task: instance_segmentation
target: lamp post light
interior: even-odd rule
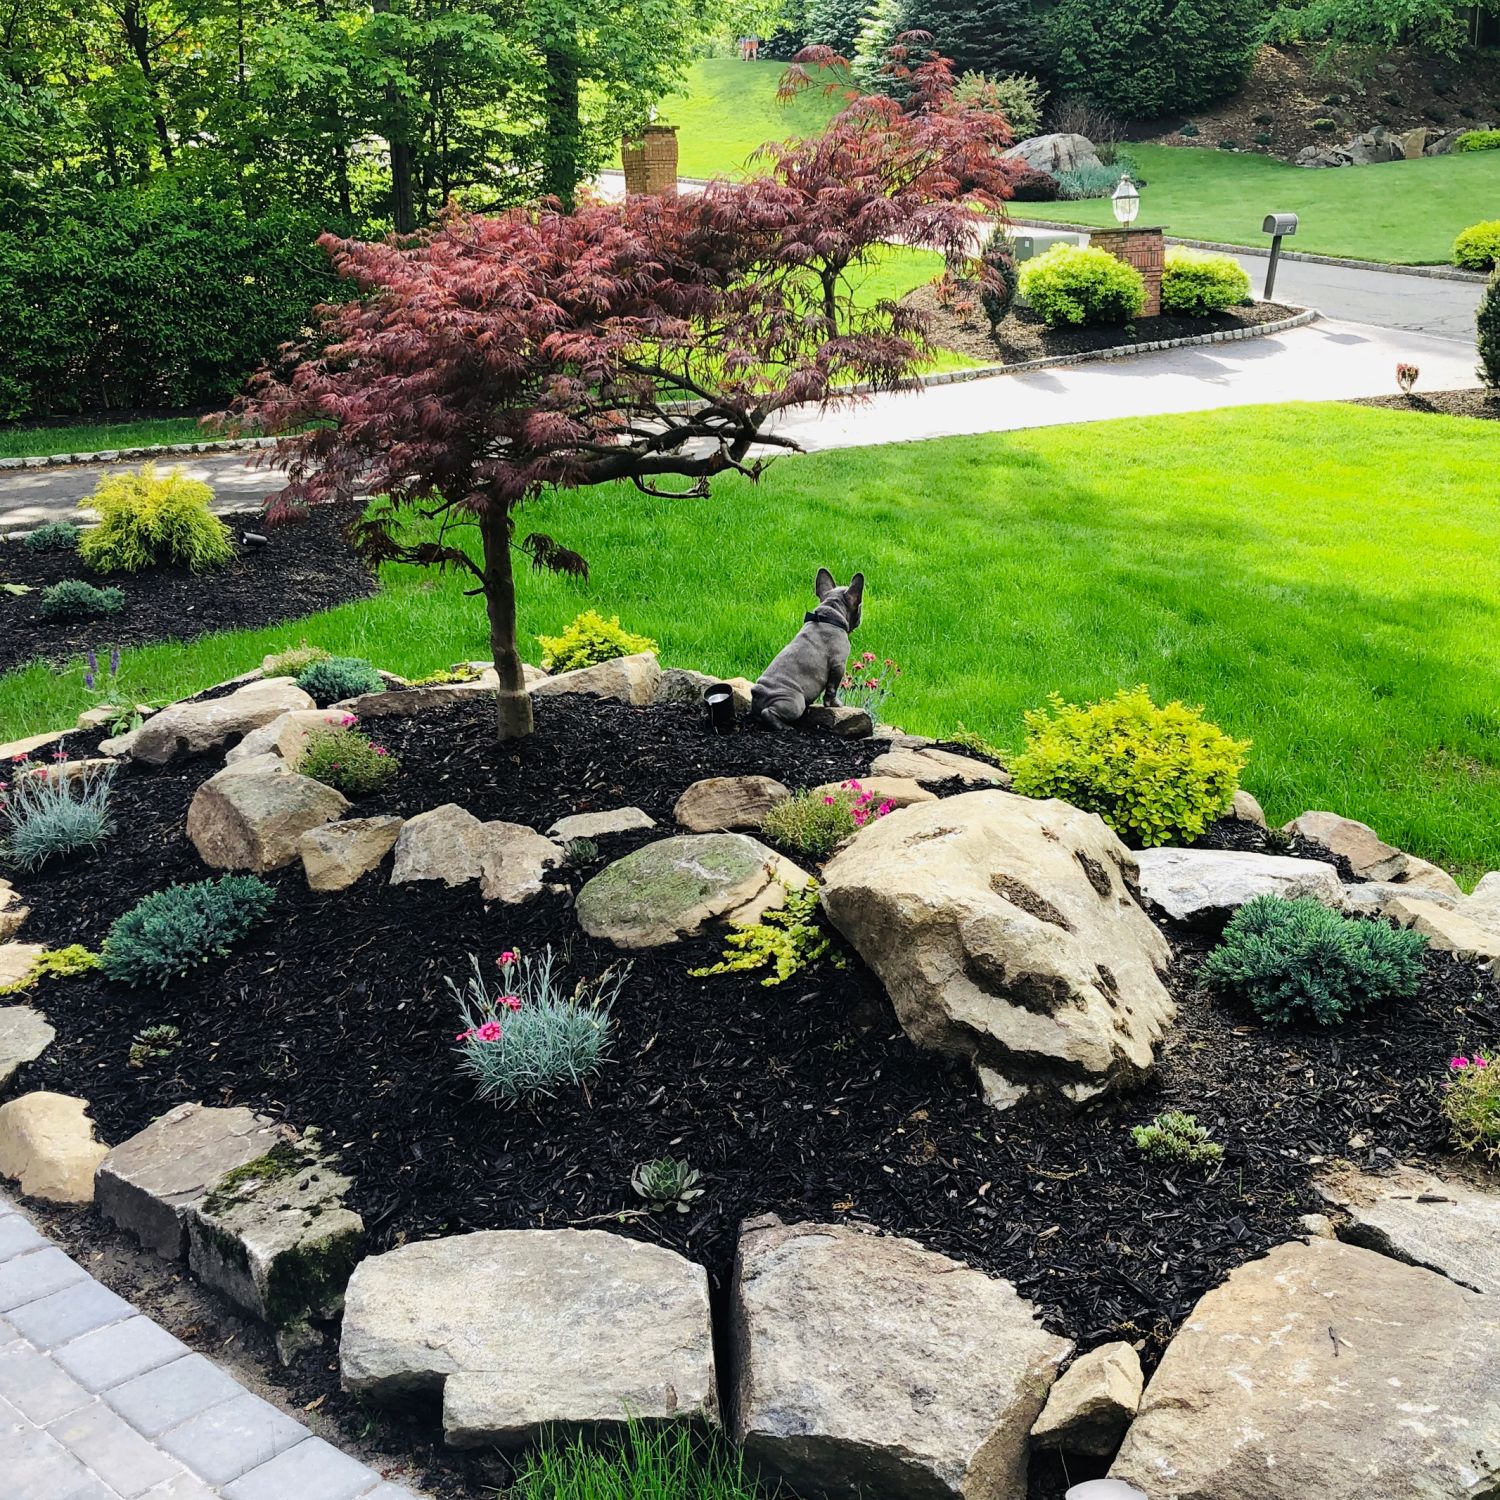
[[[1135,219],[1139,211],[1140,197],[1139,190],[1127,171],[1123,174],[1112,195],[1112,207],[1115,218],[1121,226],[1128,227]]]
[[[732,685],[724,682],[710,684],[704,691],[704,697],[708,728],[711,733],[724,734],[732,733],[735,728],[735,714]]]

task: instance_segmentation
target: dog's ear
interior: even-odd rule
[[[826,567],[820,567],[815,578],[814,587],[816,597],[821,601],[827,598],[837,586],[832,574]]]
[[[847,596],[857,605],[861,602],[865,580],[865,575],[861,572],[855,572],[847,589]]]

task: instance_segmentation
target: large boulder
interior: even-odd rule
[[[692,1417],[706,1423],[717,1421],[717,1398],[707,1276],[703,1268],[662,1247],[598,1230],[483,1231],[409,1244],[359,1263],[347,1287],[340,1350],[341,1379],[346,1391],[403,1408],[412,1396],[440,1394],[445,1437],[454,1446],[519,1446],[553,1430],[563,1435]]]
[[[130,736],[129,753],[136,760],[160,766],[178,756],[204,754],[221,749],[288,711],[314,709],[314,700],[289,678],[254,680],[224,696],[208,700],[176,702],[151,717]]]
[[[1450,910],[1438,902],[1414,896],[1387,901],[1382,914],[1399,926],[1413,930],[1426,937],[1431,948],[1490,963],[1500,960],[1500,922],[1478,920],[1468,913],[1474,909],[1465,903],[1457,910]]]
[[[479,879],[484,899],[513,903],[525,902],[542,891],[544,873],[564,863],[563,848],[527,826],[500,821],[484,822],[456,804],[449,803],[408,819],[396,840],[391,884],[438,880],[451,887]]]
[[[691,784],[680,796],[674,808],[674,817],[679,826],[698,833],[726,830],[759,829],[773,807],[790,796],[790,790],[780,782],[762,774],[704,778]]]
[[[588,667],[547,677],[529,684],[529,691],[534,698],[571,694],[578,694],[635,705],[648,705],[656,701],[661,672],[656,656],[649,651],[613,659]]]
[[[1008,1284],[904,1239],[885,1237],[851,1226],[802,1223],[787,1225],[772,1216],[747,1223],[741,1233],[731,1294],[734,1435],[752,1464],[783,1479],[797,1491],[837,1496],[899,1496],[906,1500],[1022,1500],[1026,1490],[1029,1431],[1071,1343],[1043,1329],[1036,1310]]]
[[[396,815],[343,820],[312,829],[301,835],[297,847],[309,889],[324,891],[344,889],[378,866],[394,845],[403,826],[403,820]]]
[[[1247,852],[1159,847],[1137,852],[1141,896],[1175,920],[1210,927],[1222,925],[1238,908],[1258,896],[1271,895],[1287,898],[1312,897],[1337,910],[1342,904],[1344,890],[1334,865],[1321,861]]]
[[[1002,152],[1004,159],[1017,161],[1034,170],[1045,172],[1055,177],[1059,172],[1091,169],[1102,170],[1103,164],[1093,143],[1086,136],[1076,133],[1053,133],[1031,137]]]
[[[610,864],[584,885],[577,896],[576,915],[586,933],[627,949],[654,947],[696,935],[714,920],[752,922],[785,903],[785,887],[799,889],[808,883],[806,872],[742,832],[674,836],[653,842]]]
[[[1386,1176],[1375,1176],[1351,1168],[1327,1173],[1314,1184],[1322,1195],[1347,1216],[1339,1238],[1436,1272],[1478,1292],[1500,1296],[1500,1194],[1402,1166]]]
[[[919,1046],[972,1059],[997,1079],[1081,1099],[1108,1085],[1135,1080],[1154,1063],[1154,1047],[1177,1012],[1160,976],[1171,958],[1168,945],[1135,899],[1137,863],[1104,821],[1059,801],[1031,799],[997,790],[967,793],[869,823],[826,865],[821,901],[830,919],[882,979],[904,1030]]]
[[[1076,1359],[1053,1386],[1046,1404],[1031,1433],[1033,1445],[1097,1457],[1113,1455],[1140,1404],[1144,1381],[1139,1357],[1130,1343],[1112,1342],[1099,1346]]]
[[[142,1244],[168,1259],[182,1259],[187,1252],[187,1218],[227,1175],[267,1155],[283,1138],[276,1125],[243,1107],[207,1108],[197,1103],[181,1103],[109,1152],[98,1165],[94,1196],[101,1215],[134,1234]]]
[[[1284,826],[1284,831],[1321,844],[1347,860],[1354,874],[1366,880],[1397,880],[1407,868],[1407,856],[1399,849],[1382,841],[1369,825],[1326,811],[1308,811]]]
[[[229,764],[201,785],[188,806],[187,833],[202,860],[215,868],[263,873],[291,863],[298,855],[299,841],[308,831],[339,819],[352,806],[338,790],[292,771],[278,756],[269,754]]]
[[[736,714],[741,715],[748,713],[751,706],[752,683],[744,677],[721,679],[691,669],[679,668],[667,668],[662,671],[655,701],[660,704],[687,705],[703,708],[705,690],[723,681],[730,685]]]
[[[55,1038],[55,1031],[42,1013],[25,1004],[0,1006],[0,1098],[4,1094],[19,1069],[40,1057]]]
[[[27,1093],[0,1106],[0,1176],[17,1180],[23,1194],[59,1204],[88,1204],[94,1197],[94,1171],[109,1149],[96,1139],[86,1100],[47,1091]]]
[[[1141,1487],[1154,1500],[1333,1500],[1451,1500],[1500,1494],[1500,1299],[1480,1295],[1437,1275],[1334,1240],[1315,1238],[1281,1245],[1260,1260],[1242,1266],[1200,1300],[1162,1357],[1110,1476]]]

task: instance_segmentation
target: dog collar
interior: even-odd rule
[[[848,633],[849,628],[846,620],[835,611],[821,604],[817,609],[806,613],[804,617],[804,623],[826,623],[834,625]]]

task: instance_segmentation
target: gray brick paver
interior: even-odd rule
[[[153,1438],[210,1408],[241,1393],[242,1386],[226,1371],[199,1354],[189,1354],[106,1391],[103,1400],[140,1432]]]
[[[87,1273],[55,1246],[20,1254],[0,1264],[0,1314],[50,1294],[86,1278]]]
[[[90,1402],[92,1396],[47,1356],[23,1343],[0,1353],[0,1394],[31,1423],[44,1425]]]
[[[222,1486],[270,1460],[307,1437],[307,1429],[253,1394],[245,1392],[226,1402],[222,1402],[162,1434],[157,1440],[161,1447],[210,1484]]]
[[[48,1242],[30,1223],[24,1216],[17,1214],[0,1216],[0,1262],[6,1261],[21,1253],[45,1247]]]
[[[374,1476],[368,1468],[321,1439],[310,1437],[224,1487],[224,1500],[284,1500],[291,1496],[315,1497],[319,1500],[356,1500],[369,1491]]]
[[[91,1277],[48,1296],[14,1309],[7,1315],[17,1334],[41,1349],[52,1349],[94,1330],[133,1316],[134,1311],[129,1304]]]
[[[88,1333],[61,1346],[52,1353],[56,1361],[90,1391],[101,1392],[187,1353],[187,1347],[149,1318],[137,1316]]]
[[[110,1408],[96,1402],[50,1424],[48,1433],[125,1500],[135,1500],[147,1491],[182,1472],[180,1465],[163,1453]]]

